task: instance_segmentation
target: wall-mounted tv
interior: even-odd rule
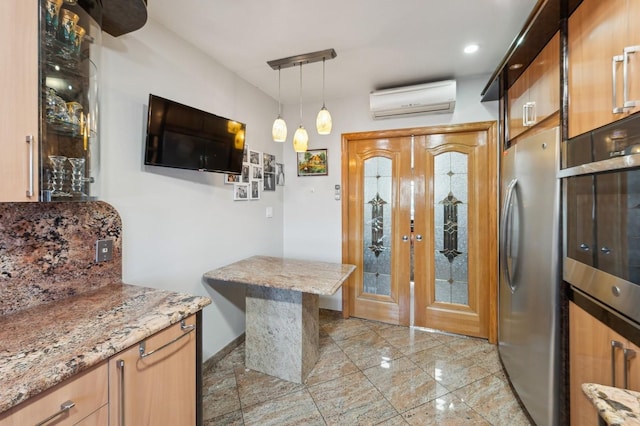
[[[214,172],[241,173],[246,127],[243,123],[225,118],[151,94],[149,100],[147,130],[144,165],[149,165]]]

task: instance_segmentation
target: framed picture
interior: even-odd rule
[[[263,163],[264,173],[275,173],[275,169],[276,159],[275,155],[264,153],[263,156]]]
[[[251,180],[261,180],[263,177],[263,168],[260,166],[251,164],[251,172],[250,176]]]
[[[229,174],[225,173],[224,176],[224,184],[231,184],[238,183],[242,182],[241,178],[242,176],[238,174]]]
[[[324,176],[328,175],[328,169],[327,162],[328,164],[327,149],[317,149],[315,150],[309,150],[305,152],[299,152],[297,155],[297,172],[298,176]]]
[[[243,164],[241,174],[241,178],[240,182],[247,183],[249,183],[250,179],[250,164],[246,163],[248,164]]]
[[[247,183],[235,183],[234,186],[234,200],[237,201],[245,201],[249,199],[249,184]]]
[[[273,173],[266,173],[265,171],[263,179],[263,190],[266,191],[275,191],[276,189],[276,175]]]
[[[249,187],[250,185],[249,199],[252,200],[259,200],[260,198],[260,194],[261,186],[262,182],[258,180],[255,180],[250,182]]]
[[[249,158],[249,163],[253,165],[262,165],[262,153],[258,151],[249,150],[248,152]]]
[[[248,163],[248,146],[249,145],[245,144],[243,150],[243,163]]]
[[[285,182],[284,165],[283,163],[276,163],[276,185],[280,186],[284,186]]]

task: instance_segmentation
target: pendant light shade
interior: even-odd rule
[[[323,88],[322,93],[323,103],[322,107],[318,113],[316,120],[316,125],[317,131],[319,135],[327,135],[331,133],[332,127],[332,119],[330,114],[325,105],[325,58],[323,58]]]
[[[295,152],[306,152],[308,147],[308,138],[309,140],[308,134],[305,128],[301,124],[296,131],[294,135],[293,142],[293,147]]]
[[[293,142],[293,147],[295,152],[306,152],[308,145],[308,134],[302,123],[303,122],[302,107],[302,63],[300,63],[300,124],[294,135]]]
[[[278,80],[279,84],[278,95],[278,115],[272,126],[272,137],[275,142],[285,142],[287,135],[287,129],[286,122],[282,119],[281,114],[281,100],[280,89],[281,85],[280,72],[280,67],[278,67]]]

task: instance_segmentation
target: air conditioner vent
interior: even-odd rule
[[[432,113],[453,113],[456,101],[456,80],[447,80],[438,82],[376,91],[370,94],[370,111],[373,118],[378,119],[394,117],[401,117]]]

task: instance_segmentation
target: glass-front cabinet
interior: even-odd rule
[[[99,0],[40,0],[39,70],[40,92],[40,117],[39,164],[38,170],[40,201],[58,201],[95,199],[97,195],[99,167],[99,101],[98,80],[101,34],[102,5]]]

